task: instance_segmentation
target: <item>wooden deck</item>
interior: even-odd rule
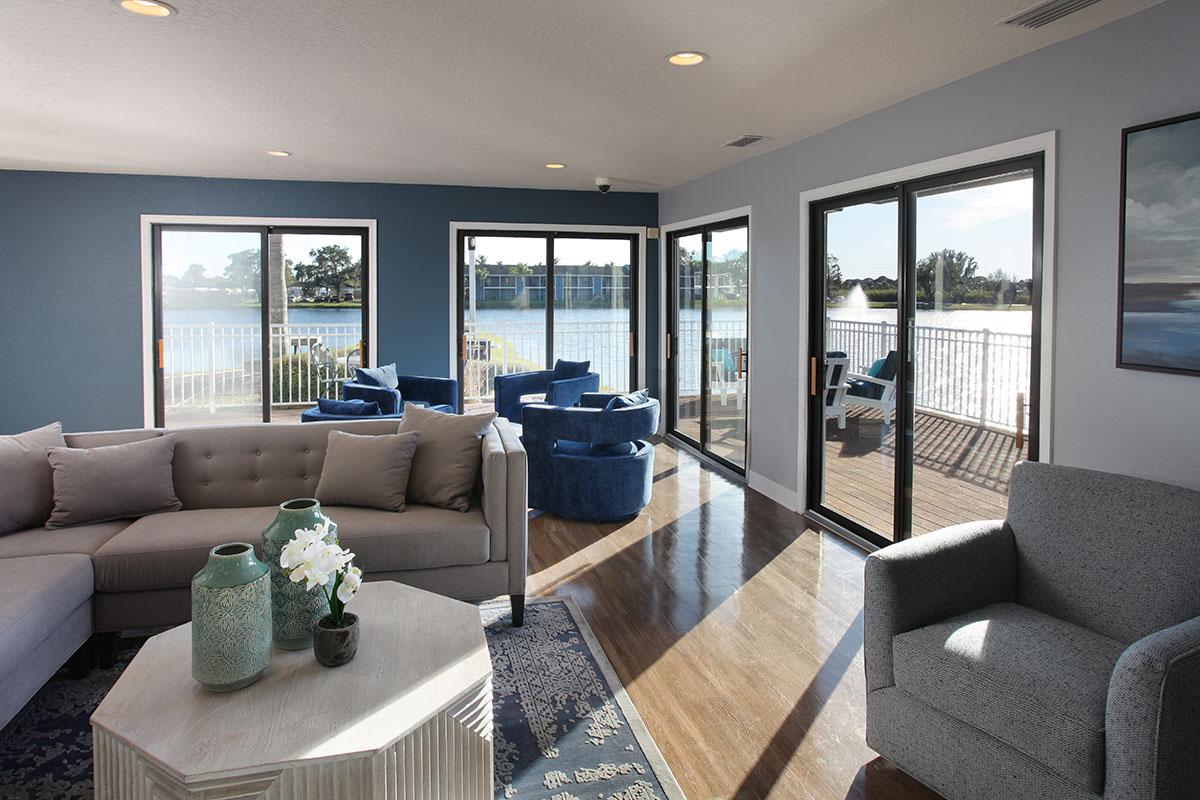
[[[913,534],[919,534],[964,521],[1004,517],[1007,509],[1007,492],[1012,465],[1025,455],[1016,449],[1013,435],[933,415],[917,413],[914,441]],[[858,409],[850,411],[845,429],[839,430],[834,420],[827,423],[825,505],[891,538],[895,449],[895,426],[884,426],[881,412]]]

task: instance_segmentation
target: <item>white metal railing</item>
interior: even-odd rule
[[[498,375],[543,369],[545,364],[546,344],[546,325],[539,321],[496,321],[466,322],[467,356],[464,371],[464,398],[467,403],[487,402],[493,398],[493,379]],[[630,325],[624,321],[574,322],[556,321],[554,327],[555,357],[575,361],[591,361],[591,370],[601,375],[601,391],[612,392],[630,391]]]
[[[164,326],[164,400],[167,408],[216,408],[262,404],[263,380],[262,325],[209,323]],[[299,324],[271,324],[269,349],[272,372],[272,405],[281,406],[314,403],[317,397],[337,397],[337,382],[347,377],[358,363],[358,347],[362,334],[359,324]]]
[[[1028,416],[1018,412],[1018,395],[1029,401],[1032,335],[917,325],[914,332],[915,403],[918,410],[934,411],[1015,430],[1018,419]],[[864,372],[877,360],[896,348],[896,325],[892,323],[839,320],[826,320],[826,350],[846,352],[852,371]]]

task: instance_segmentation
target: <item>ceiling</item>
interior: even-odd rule
[[[131,16],[110,0],[9,0],[0,5],[0,168],[67,170],[234,177],[576,188],[592,188],[595,175],[614,177],[616,189],[657,191],[1156,5],[1160,0],[1106,0],[1037,31],[996,24],[1033,4],[1033,0],[403,0],[171,0],[181,13],[163,20]],[[664,57],[677,50],[702,50],[711,60],[698,68],[671,67]],[[720,146],[745,132],[771,138],[743,151]],[[291,158],[268,158],[266,148],[289,149]],[[548,171],[545,162],[563,162],[567,169]]]

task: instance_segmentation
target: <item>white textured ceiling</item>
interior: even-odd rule
[[[995,24],[1032,4],[1032,0],[341,0],[172,0],[181,12],[168,20],[141,19],[120,10],[111,0],[5,0],[0,5],[0,167],[265,178],[589,188],[598,174],[627,180],[616,187],[637,190],[671,186],[1149,7],[1162,0],[1106,0],[1036,32]],[[711,62],[696,68],[669,67],[665,54],[692,48],[710,53]],[[742,133],[766,134],[771,140],[742,151],[719,146]],[[291,159],[268,158],[264,148],[290,149]],[[544,170],[547,161],[565,162],[566,170]]]

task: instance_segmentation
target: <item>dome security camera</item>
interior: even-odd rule
[[[596,185],[601,194],[605,194],[609,192],[612,187],[612,179],[605,177],[596,177],[595,180]]]

